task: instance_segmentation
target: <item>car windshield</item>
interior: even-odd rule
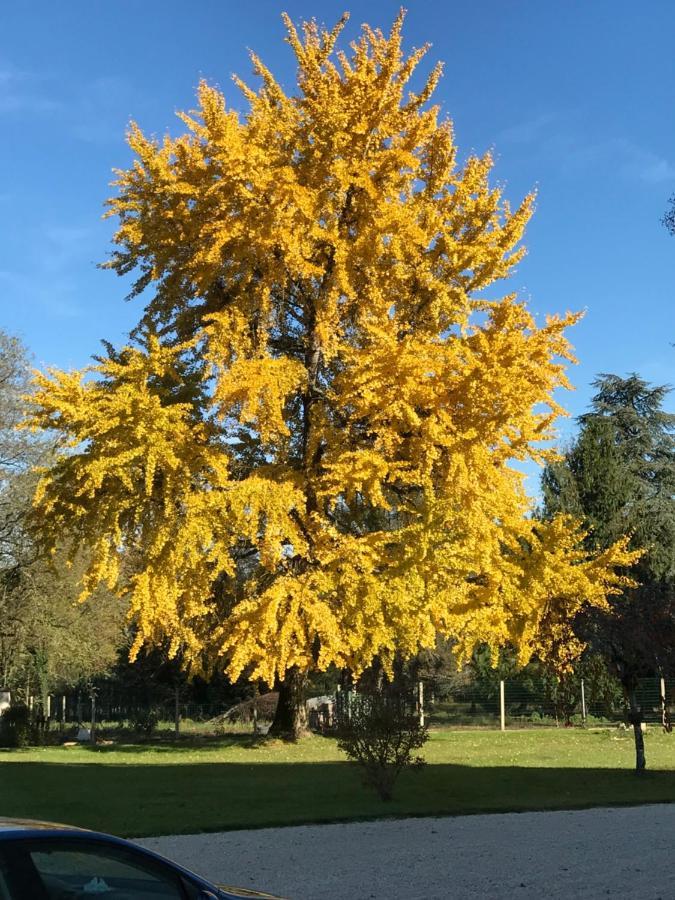
[[[21,882],[20,894],[10,885],[8,900],[27,900],[26,889],[31,888],[31,899],[40,895],[47,900],[88,900],[97,896],[109,900],[148,900],[155,897],[170,900],[185,900],[186,896],[180,878],[171,868],[130,849],[101,845],[88,845],[76,846],[65,841],[46,839],[22,844],[20,854],[16,856],[15,870],[8,873],[17,883]],[[4,899],[0,886],[0,900]]]

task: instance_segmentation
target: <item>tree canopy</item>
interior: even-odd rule
[[[536,523],[514,461],[545,459],[561,409],[553,397],[572,353],[564,333],[577,315],[551,316],[540,326],[521,300],[497,288],[524,255],[520,242],[535,200],[530,194],[514,210],[491,182],[491,155],[459,161],[451,124],[430,101],[442,68],[417,81],[427,47],[403,54],[400,15],[388,36],[367,26],[348,50],[336,49],[344,19],[331,31],[285,21],[298,68],[297,92],[288,95],[258,57],[252,56],[257,88],[235,79],[249,105],[245,115],[227,107],[219,90],[202,82],[196,112],[179,114],[185,133],[155,140],[132,123],[128,136],[135,163],[118,174],[108,212],[119,219],[110,269],[137,277],[131,294],[145,304],[131,343],[84,371],[38,375],[31,424],[66,436],[57,463],[44,471],[35,506],[47,544],[66,531],[90,556],[84,594],[103,582],[129,600],[139,645],[168,641],[197,669],[218,661],[234,679],[243,671],[271,682],[289,672],[336,666],[360,672],[376,655],[387,668],[395,656],[434,646],[437,633],[454,638],[459,656],[467,659],[476,643],[514,643],[525,659],[584,603],[603,605],[623,581],[613,568],[630,560],[622,541],[591,555],[583,547],[584,532],[569,516]]]

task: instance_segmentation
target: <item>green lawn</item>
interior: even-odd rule
[[[394,816],[415,816],[675,801],[675,736],[650,729],[646,741],[649,772],[642,778],[634,776],[632,734],[618,730],[542,729],[506,731],[438,731],[426,747],[427,765],[402,777],[393,802],[384,804],[362,785],[358,769],[345,761],[332,740],[314,736],[294,746],[272,741],[255,745],[248,736],[234,735],[196,746],[192,740],[176,745],[155,743],[94,749],[57,747],[0,752],[0,815],[46,818],[133,836]]]

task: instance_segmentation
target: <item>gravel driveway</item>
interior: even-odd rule
[[[411,819],[238,831],[210,834],[157,837],[138,841],[211,879],[277,893],[292,900],[440,900],[446,898],[588,898],[614,897],[653,900],[675,897],[675,871],[672,864],[675,845],[675,805],[652,805],[629,808]]]

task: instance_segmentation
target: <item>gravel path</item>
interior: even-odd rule
[[[211,879],[277,893],[292,900],[445,900],[449,898],[567,898],[628,898],[655,900],[675,897],[675,877],[672,864],[675,835],[675,805],[652,805],[629,808],[411,819],[238,831],[220,833],[149,838],[138,841]]]

